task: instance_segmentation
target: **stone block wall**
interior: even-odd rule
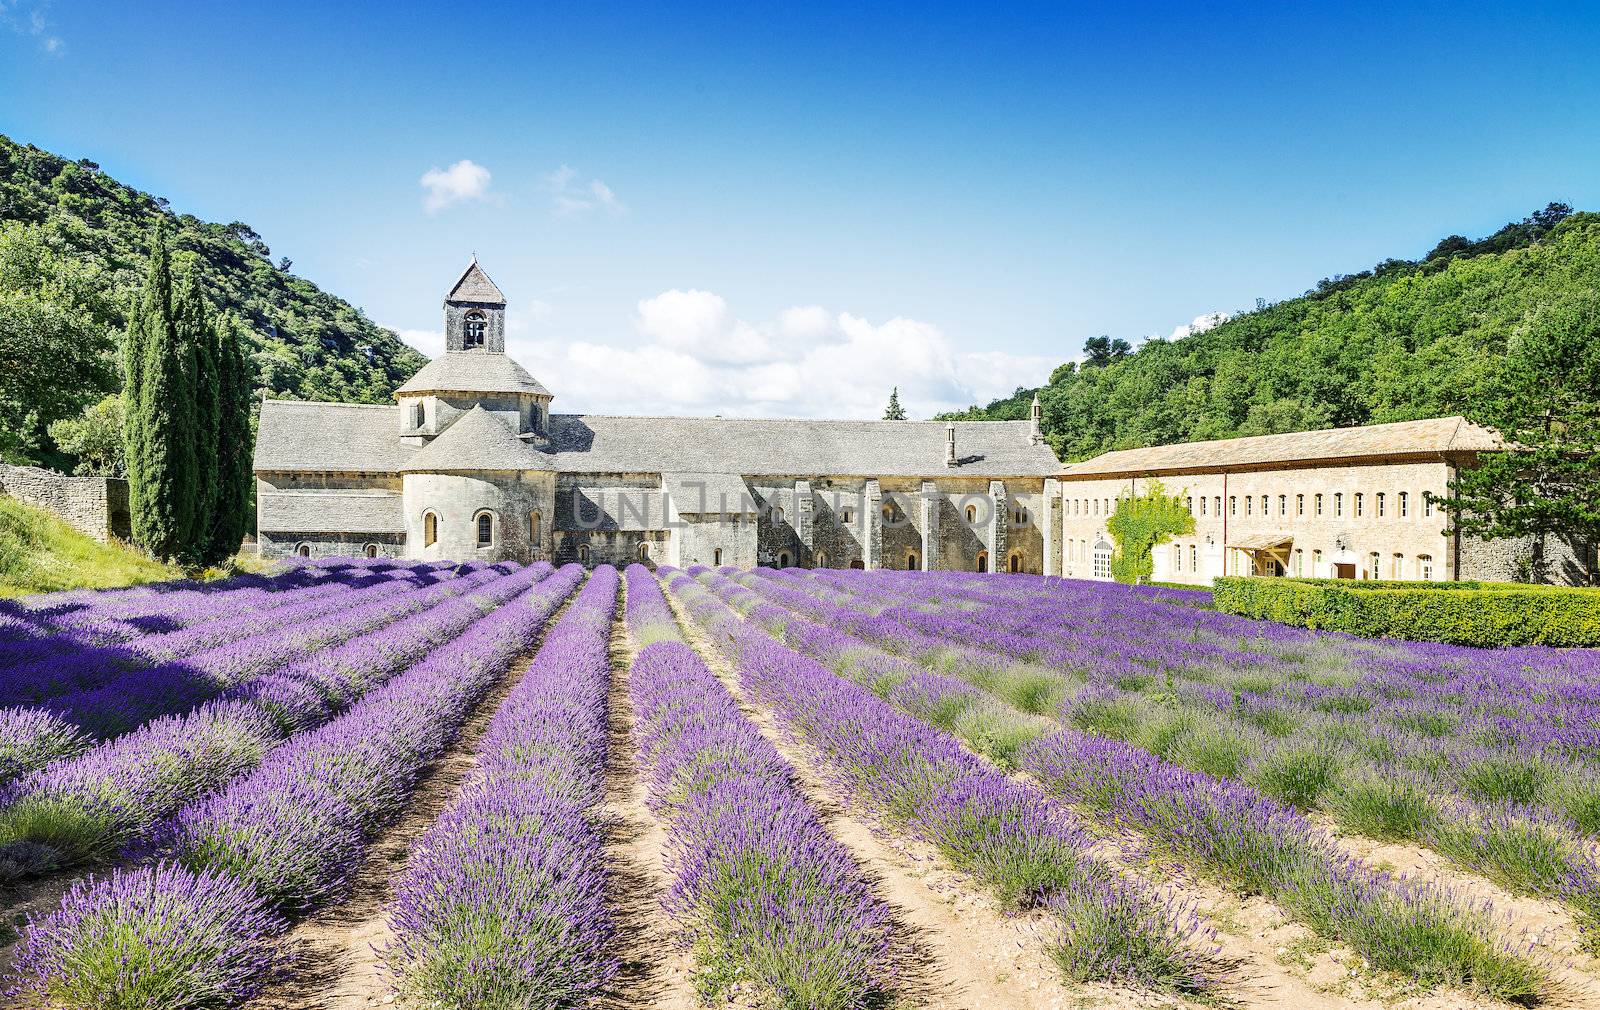
[[[1470,537],[1461,539],[1459,577],[1464,580],[1513,581],[1526,577],[1532,554],[1532,538],[1485,540]],[[1596,558],[1600,545],[1552,538],[1546,541],[1545,551],[1549,580],[1555,584],[1579,586],[1596,584],[1600,579],[1600,561]]]
[[[0,492],[51,513],[73,528],[101,542],[114,538],[126,539],[131,536],[127,481],[123,479],[68,475],[46,469],[0,464]]]

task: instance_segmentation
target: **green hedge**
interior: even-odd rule
[[[1600,590],[1493,583],[1475,585],[1459,583],[1378,583],[1258,577],[1224,577],[1216,579],[1212,605],[1221,612],[1367,637],[1386,637],[1488,647],[1515,645],[1600,646]]]

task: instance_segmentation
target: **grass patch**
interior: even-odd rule
[[[0,597],[85,588],[113,588],[179,578],[183,573],[178,568],[157,563],[130,546],[117,542],[100,543],[70,527],[49,513],[0,494]]]

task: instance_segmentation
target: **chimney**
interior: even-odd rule
[[[1040,445],[1044,441],[1042,433],[1042,408],[1039,393],[1035,391],[1030,410],[1031,419],[1030,432],[1030,445]]]
[[[954,423],[947,423],[946,432],[946,463],[947,467],[954,467],[957,465],[956,442],[956,431]]]

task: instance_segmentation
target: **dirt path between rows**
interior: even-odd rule
[[[795,770],[801,791],[833,835],[850,850],[911,933],[919,955],[911,1002],[934,1010],[1037,1010],[1089,1006],[1114,1008],[1171,1005],[1174,1001],[1102,986],[1066,986],[1046,951],[1049,923],[1038,915],[1006,915],[964,875],[950,870],[931,847],[889,836],[845,804],[816,770],[818,758],[784,732],[770,713],[744,695],[733,669],[675,598],[667,595],[687,639],[738,701],[741,708]]]
[[[600,816],[606,828],[606,853],[613,894],[612,903],[623,926],[621,941],[622,972],[615,987],[621,1006],[670,1010],[689,1010],[700,1006],[694,990],[694,958],[679,930],[661,907],[672,878],[665,865],[666,832],[645,803],[646,790],[632,740],[633,714],[627,679],[635,651],[621,616],[625,602],[625,582],[619,585],[619,612],[612,625],[611,648],[612,677],[608,705],[609,733],[604,805]]]
[[[345,900],[322,909],[294,926],[287,938],[291,961],[285,977],[248,1005],[251,1010],[363,1010],[396,1002],[389,975],[378,952],[394,938],[385,916],[397,876],[403,871],[413,844],[455,798],[477,764],[477,747],[498,709],[532,662],[547,630],[554,627],[578,593],[575,589],[539,628],[538,641],[528,647],[474,709],[448,750],[424,773],[405,811],[370,843]]]

